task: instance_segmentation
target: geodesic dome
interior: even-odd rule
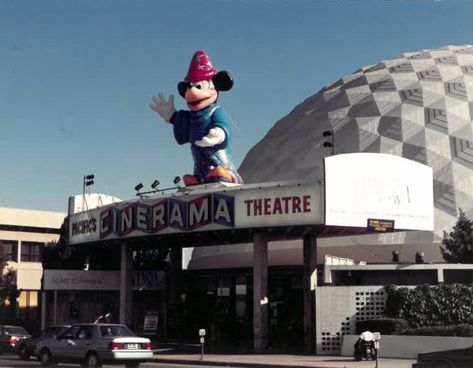
[[[366,66],[326,87],[294,108],[292,112],[276,123],[263,139],[251,149],[245,158],[239,170],[246,183],[296,179],[323,180],[323,157],[332,154],[359,152],[377,152],[397,155],[420,162],[433,168],[434,179],[435,233],[440,236],[443,230],[449,230],[456,220],[458,208],[463,208],[470,217],[473,212],[473,45],[463,45],[405,53],[395,58]],[[332,137],[323,137],[323,132],[328,130],[333,132],[333,148],[324,147],[323,143]]]

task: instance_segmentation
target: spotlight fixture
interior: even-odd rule
[[[331,154],[334,155],[335,142],[334,141],[334,134],[333,130],[327,130],[322,132],[323,137],[328,138],[330,137],[331,139],[330,140],[332,141],[327,141],[323,142],[323,147],[331,148]]]
[[[92,180],[96,177],[92,174],[88,175],[84,175],[83,183],[84,187],[87,187],[94,184],[94,180]]]
[[[84,175],[83,178],[83,185],[82,204],[82,210],[86,209],[88,208],[86,198],[86,188],[89,188],[89,193],[88,193],[90,196],[90,186],[94,184],[94,180],[92,180],[96,177],[92,174],[88,174],[90,175]]]
[[[415,257],[415,263],[420,264],[424,263],[424,252],[416,252]]]
[[[155,180],[151,185],[151,188],[156,189],[160,184],[159,180]]]
[[[137,184],[134,188],[135,190],[135,191],[139,192],[144,186],[142,183]]]
[[[395,250],[393,250],[392,253],[392,262],[397,263],[399,263],[399,251]]]
[[[181,180],[182,179],[178,176],[176,176],[173,181],[173,182],[176,186]]]

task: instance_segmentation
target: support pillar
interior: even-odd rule
[[[54,326],[56,326],[58,324],[57,319],[57,309],[58,295],[58,291],[56,290],[54,290],[54,303],[53,316]]]
[[[119,322],[122,324],[130,324],[132,321],[132,301],[131,274],[131,258],[129,252],[128,246],[125,242],[120,244],[121,250],[120,273],[120,289]]]
[[[41,303],[41,328],[42,330],[46,328],[46,322],[47,304],[47,292],[43,291],[42,290]]]
[[[182,249],[177,247],[171,249],[170,254],[170,269],[169,298],[170,303],[175,304],[180,303],[180,294],[182,287]]]
[[[311,352],[315,351],[316,343],[316,339],[315,300],[315,289],[317,286],[317,238],[313,235],[306,235],[303,239],[303,307],[304,339],[304,344],[307,352]]]
[[[268,262],[268,244],[264,232],[255,232],[253,235],[253,252],[254,256],[253,273],[253,322],[254,344],[254,350],[257,354],[266,350],[268,343],[268,308],[269,304],[268,295],[268,272],[267,268]]]
[[[169,255],[170,265],[170,269],[168,273],[169,279],[167,293],[167,300],[165,306],[166,319],[165,320],[165,334],[166,339],[183,339],[184,323],[184,316],[183,303],[181,296],[183,279],[182,264],[182,249],[179,247],[172,247]]]

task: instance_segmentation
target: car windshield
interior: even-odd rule
[[[4,328],[5,334],[10,335],[16,335],[14,334],[23,335],[28,335],[28,334],[24,328],[19,326],[5,326]]]
[[[114,337],[123,336],[135,336],[135,334],[129,329],[125,326],[119,325],[107,325],[103,326],[100,326],[100,332],[101,336],[110,336]]]

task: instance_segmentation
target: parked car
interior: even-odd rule
[[[463,349],[458,349],[434,352],[418,354],[417,363],[413,364],[413,368],[444,368],[442,367],[451,368],[473,368],[473,346]]]
[[[18,344],[24,339],[31,337],[31,336],[24,328],[20,326],[6,325],[0,325],[0,353],[6,352],[7,353],[17,353]]]
[[[35,355],[35,349],[37,344],[42,341],[53,338],[60,334],[64,331],[71,326],[67,325],[62,325],[58,326],[49,327],[40,331],[38,335],[21,340],[18,344],[17,353],[21,360],[28,360],[30,357]]]
[[[127,368],[137,368],[141,362],[149,361],[153,355],[151,348],[151,344],[150,339],[136,336],[126,325],[117,324],[93,323],[86,324],[77,324],[72,326],[54,338],[39,342],[36,346],[35,353],[44,367],[58,362],[65,363],[79,363],[90,368],[97,367],[103,364],[125,364]]]

